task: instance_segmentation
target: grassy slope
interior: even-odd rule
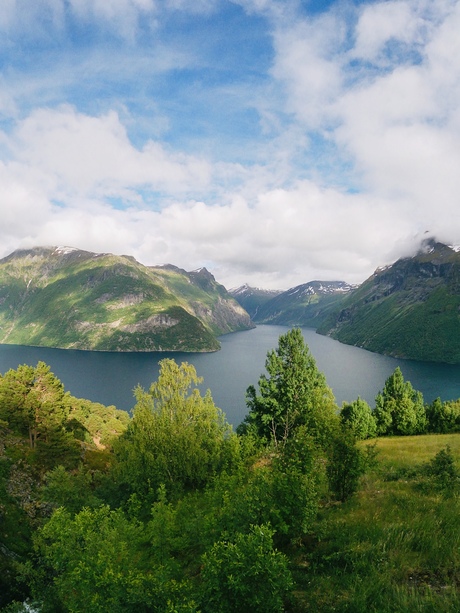
[[[430,460],[440,450],[449,445],[460,471],[460,434],[410,437],[384,438],[377,440],[378,466],[364,478],[361,491],[352,499],[343,505],[334,505],[324,509],[318,519],[315,534],[295,561],[295,573],[297,584],[295,611],[388,613],[425,612],[456,612],[460,610],[460,489],[457,483],[457,494],[437,491],[420,470],[420,465]]]

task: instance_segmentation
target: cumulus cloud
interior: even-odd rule
[[[62,107],[56,110],[38,109],[21,122],[8,140],[11,151],[17,163],[42,174],[44,180],[55,185],[54,198],[63,198],[81,196],[125,196],[130,188],[146,187],[156,192],[167,192],[171,194],[204,189],[209,181],[209,164],[198,158],[166,150],[160,143],[149,141],[140,151],[132,145],[124,127],[115,111],[100,117],[92,117],[76,112],[72,107]]]
[[[284,83],[287,95],[287,108],[298,116],[308,126],[321,127],[325,111],[330,104],[341,92],[343,76],[336,52],[345,38],[343,24],[334,14],[325,14],[313,19],[303,20],[281,24],[280,28],[275,30],[274,40],[275,42],[276,58],[272,71],[275,78]]]
[[[428,24],[419,13],[420,3],[397,0],[374,4],[364,8],[355,29],[355,36],[356,40],[351,56],[358,58],[386,65],[392,60],[386,56],[385,51],[390,44],[396,45],[400,44],[409,46],[414,44],[423,42],[423,32]]]
[[[457,214],[459,189],[460,135],[458,128],[460,93],[460,54],[454,51],[459,46],[460,6],[459,2],[435,2],[421,0],[417,2],[400,1],[375,3],[358,10],[354,21],[345,22],[338,11],[312,19],[307,17],[290,28],[280,27],[275,33],[277,55],[273,74],[284,84],[287,97],[286,107],[295,113],[299,124],[326,136],[335,146],[339,156],[353,168],[354,185],[369,195],[368,214],[378,219],[379,213],[375,208],[375,199],[386,202],[394,217],[394,241],[404,234],[409,219],[416,233],[427,227],[456,241],[460,238],[460,222]],[[331,223],[340,217],[335,209]],[[345,24],[350,31],[345,38]]]
[[[194,11],[182,0],[68,0],[37,0],[30,13],[43,9],[40,22],[64,33],[69,14],[81,24],[103,24],[129,41],[111,49],[119,63],[108,71],[110,52],[90,49],[74,74],[62,75],[62,64],[49,78],[46,90],[52,89],[52,79],[60,76],[48,105],[36,98],[25,104],[25,92],[45,91],[29,83],[18,97],[10,76],[0,97],[0,114],[5,119],[0,136],[0,234],[3,256],[20,245],[66,244],[97,251],[132,254],[145,264],[169,262],[190,270],[205,265],[228,287],[247,282],[260,286],[285,288],[317,278],[362,281],[377,267],[409,253],[427,230],[449,243],[460,244],[460,217],[457,212],[460,187],[460,4],[459,0],[394,0],[364,4],[333,3],[329,10],[311,15],[297,1],[241,0],[226,4],[240,7],[235,24],[259,15],[265,25],[265,73],[258,76],[260,87],[247,87],[251,80],[241,63],[241,82],[230,61],[220,73],[219,54],[205,58],[165,44],[137,48],[136,35],[141,16],[153,20],[159,33],[164,11],[202,12],[217,29],[212,36],[233,42],[219,19],[220,3],[210,0],[194,3]],[[100,72],[102,84],[92,111],[71,91],[87,69],[93,80]],[[0,28],[12,30],[29,3],[10,0],[0,16]],[[214,125],[222,143],[212,144],[216,99],[229,105],[228,125]],[[131,65],[141,87],[121,91]],[[104,105],[105,89],[113,88],[121,101]],[[198,97],[201,115],[186,114]],[[185,126],[187,136],[173,129],[174,125]],[[164,128],[153,131],[154,122],[161,122]],[[135,114],[140,105],[150,112]]]

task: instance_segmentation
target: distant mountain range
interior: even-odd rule
[[[205,268],[190,273],[173,266],[145,267],[132,257],[98,254],[67,247],[38,247],[32,249],[15,251],[0,261],[0,343],[93,350],[118,351],[150,351],[169,350],[192,351],[214,351],[221,347],[216,337],[225,333],[253,327],[249,315]]]
[[[416,256],[402,258],[393,264],[379,269],[359,287],[340,281],[312,281],[284,291],[257,289],[247,285],[228,291],[205,268],[189,272],[171,265],[152,267],[143,266],[132,257],[98,254],[67,247],[42,247],[16,251],[0,261],[0,343],[81,349],[115,351],[214,351],[220,347],[217,336],[233,331],[249,329],[256,323],[311,327],[342,342],[396,357],[439,362],[460,363],[460,252],[433,239],[425,240]]]
[[[352,286],[340,281],[335,282],[315,281],[295,287],[283,292],[269,292],[244,286],[230,292],[243,305],[256,323],[315,327],[318,333],[328,335],[344,343],[359,346],[375,352],[402,358],[451,363],[460,363],[460,251],[429,238],[423,242],[418,253],[413,257],[402,258],[393,264],[379,269],[360,286]]]
[[[239,288],[230,290],[230,292],[246,310],[256,323],[303,326],[316,328],[324,321],[336,304],[342,300],[344,295],[349,293],[356,287],[341,281],[313,281],[289,289],[283,292],[271,291],[252,288],[246,285]]]

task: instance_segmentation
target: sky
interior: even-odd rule
[[[460,243],[460,0],[32,0],[2,0],[0,7],[0,258],[17,249],[41,245],[71,246],[92,251],[132,255],[145,265],[170,263],[190,271],[204,266],[228,289],[244,284],[282,290],[317,279],[361,283],[378,267],[415,252],[423,237],[432,236],[452,246]]]

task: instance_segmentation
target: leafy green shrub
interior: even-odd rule
[[[326,469],[331,491],[337,499],[343,502],[352,496],[357,490],[361,476],[365,473],[367,466],[365,455],[356,445],[354,437],[348,432],[344,432],[333,440],[329,453],[328,464]]]
[[[359,397],[353,403],[344,403],[340,415],[342,426],[349,428],[357,439],[362,440],[375,437],[376,435],[377,428],[375,419],[371,409],[367,402]]]
[[[425,467],[425,473],[429,476],[432,483],[436,488],[446,492],[452,494],[458,491],[460,484],[460,476],[458,471],[456,468],[454,459],[450,447],[446,445],[446,448],[440,450]]]
[[[232,540],[219,540],[203,557],[202,584],[202,608],[204,613],[233,613],[238,612],[265,613],[281,613],[283,609],[283,601],[292,586],[292,578],[288,568],[287,556],[273,549],[273,530],[265,525],[253,527],[249,534],[239,534]]]

